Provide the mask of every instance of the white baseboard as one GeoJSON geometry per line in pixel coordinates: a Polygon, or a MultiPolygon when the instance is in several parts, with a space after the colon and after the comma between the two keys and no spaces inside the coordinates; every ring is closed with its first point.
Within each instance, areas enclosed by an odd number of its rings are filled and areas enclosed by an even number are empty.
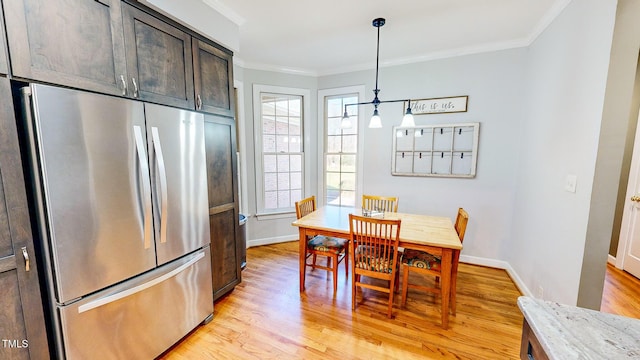
{"type": "Polygon", "coordinates": [[[502,269],[506,270],[508,274],[519,290],[523,295],[533,297],[533,293],[529,289],[508,262],[499,260],[477,257],[464,255],[460,255],[460,262],[470,264],[502,269]]]}
{"type": "Polygon", "coordinates": [[[616,257],[613,256],[609,254],[608,257],[608,263],[609,263],[615,266],[616,264],[616,257]]]}
{"type": "Polygon", "coordinates": [[[258,239],[248,240],[247,243],[247,248],[258,246],[267,245],[285,242],[296,241],[299,239],[298,234],[292,234],[294,235],[289,235],[274,237],[258,239]]]}

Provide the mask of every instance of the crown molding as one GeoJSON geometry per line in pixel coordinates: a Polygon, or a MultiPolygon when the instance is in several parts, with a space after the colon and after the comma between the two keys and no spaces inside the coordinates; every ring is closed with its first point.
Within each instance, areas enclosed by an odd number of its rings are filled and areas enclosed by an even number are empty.
{"type": "Polygon", "coordinates": [[[248,69],[255,70],[276,72],[288,74],[298,75],[305,76],[318,77],[319,73],[316,71],[308,69],[288,67],[284,66],[263,63],[253,62],[249,62],[245,61],[241,58],[234,55],[233,61],[235,66],[236,65],[244,69],[248,69]]]}

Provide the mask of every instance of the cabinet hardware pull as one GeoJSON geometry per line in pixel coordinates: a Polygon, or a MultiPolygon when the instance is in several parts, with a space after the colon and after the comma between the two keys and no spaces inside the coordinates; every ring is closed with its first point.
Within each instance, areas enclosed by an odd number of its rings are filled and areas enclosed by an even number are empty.
{"type": "Polygon", "coordinates": [[[120,79],[122,84],[122,95],[125,96],[127,95],[127,83],[125,79],[124,75],[120,75],[120,79]]]}
{"type": "Polygon", "coordinates": [[[30,271],[30,261],[26,246],[21,248],[25,263],[25,271],[28,272],[30,271]]]}
{"type": "Polygon", "coordinates": [[[197,110],[201,110],[202,108],[202,102],[201,95],[199,94],[197,94],[196,99],[197,97],[196,102],[196,104],[197,110]]]}
{"type": "Polygon", "coordinates": [[[138,98],[139,93],[137,83],[135,79],[135,78],[132,77],[132,81],[134,88],[134,95],[133,93],[134,98],[138,98]]]}

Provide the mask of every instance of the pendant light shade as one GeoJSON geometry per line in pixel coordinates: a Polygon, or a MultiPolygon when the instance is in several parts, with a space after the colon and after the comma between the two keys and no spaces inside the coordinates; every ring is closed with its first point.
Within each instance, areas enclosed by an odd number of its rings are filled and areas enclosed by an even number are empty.
{"type": "Polygon", "coordinates": [[[414,127],[415,123],[411,109],[409,104],[409,106],[406,110],[405,115],[404,115],[400,126],[403,127],[414,127]]]}
{"type": "Polygon", "coordinates": [[[342,119],[340,124],[340,128],[343,129],[349,129],[353,126],[349,116],[346,110],[346,108],[342,119]]]}
{"type": "Polygon", "coordinates": [[[373,114],[370,120],[369,127],[370,128],[381,128],[382,126],[381,119],[379,115],[379,113],[377,109],[375,109],[373,114]]]}
{"type": "Polygon", "coordinates": [[[382,123],[378,111],[378,105],[382,103],[397,102],[408,102],[409,106],[407,108],[401,123],[400,127],[411,127],[415,126],[415,122],[413,116],[410,105],[410,99],[381,101],[378,97],[380,90],[378,87],[379,61],[380,35],[380,28],[385,24],[386,20],[383,18],[377,18],[373,20],[372,25],[377,28],[377,42],[376,65],[375,85],[374,94],[374,99],[370,102],[362,102],[344,105],[345,111],[341,123],[341,128],[348,128],[352,126],[347,111],[347,106],[353,106],[370,104],[374,105],[374,112],[369,124],[369,128],[382,128],[382,123]]]}

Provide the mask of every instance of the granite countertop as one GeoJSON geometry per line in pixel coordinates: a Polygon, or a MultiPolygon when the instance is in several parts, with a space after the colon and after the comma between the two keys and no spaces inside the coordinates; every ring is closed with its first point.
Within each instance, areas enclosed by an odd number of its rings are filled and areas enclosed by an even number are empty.
{"type": "Polygon", "coordinates": [[[551,359],[640,359],[640,320],[562,304],[521,296],[518,300],[518,304],[528,323],[550,360],[551,359]]]}

